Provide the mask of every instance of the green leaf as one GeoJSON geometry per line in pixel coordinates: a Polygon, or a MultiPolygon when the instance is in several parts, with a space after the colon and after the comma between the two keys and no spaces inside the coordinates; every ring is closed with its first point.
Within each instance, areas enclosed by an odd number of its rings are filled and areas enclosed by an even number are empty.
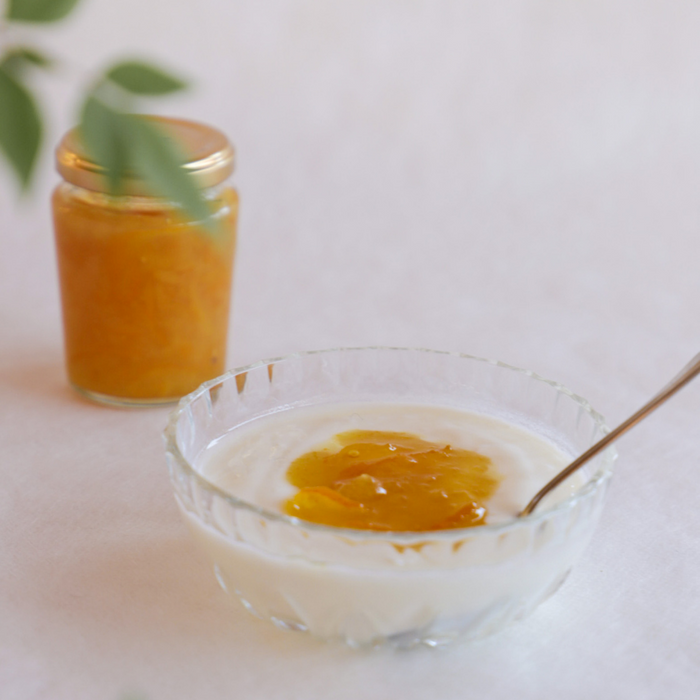
{"type": "Polygon", "coordinates": [[[128,165],[128,144],[126,131],[129,127],[124,122],[125,116],[109,107],[93,96],[89,96],[85,102],[81,113],[80,134],[89,156],[98,164],[105,168],[110,193],[118,196],[121,192],[121,187],[128,165]]]}
{"type": "Polygon", "coordinates": [[[47,57],[35,49],[26,47],[15,47],[7,50],[0,62],[0,67],[9,73],[16,75],[29,64],[43,68],[47,68],[52,65],[52,61],[47,57]]]}
{"type": "Polygon", "coordinates": [[[8,0],[6,19],[11,20],[40,23],[45,23],[57,21],[66,17],[73,9],[79,0],[8,0]]]}
{"type": "Polygon", "coordinates": [[[140,95],[164,95],[186,88],[186,83],[174,76],[168,74],[156,67],[138,61],[126,61],[115,66],[107,72],[106,77],[110,79],[124,89],[132,93],[140,95]]]}
{"type": "Polygon", "coordinates": [[[0,139],[0,148],[15,171],[23,189],[28,188],[39,150],[42,130],[40,116],[32,95],[17,79],[0,67],[0,139]]]}
{"type": "Polygon", "coordinates": [[[165,197],[181,205],[191,219],[201,222],[210,229],[213,225],[210,208],[191,176],[181,165],[186,161],[176,142],[162,129],[146,118],[134,115],[125,115],[124,120],[128,125],[130,152],[130,159],[139,175],[153,188],[154,193],[165,197]]]}

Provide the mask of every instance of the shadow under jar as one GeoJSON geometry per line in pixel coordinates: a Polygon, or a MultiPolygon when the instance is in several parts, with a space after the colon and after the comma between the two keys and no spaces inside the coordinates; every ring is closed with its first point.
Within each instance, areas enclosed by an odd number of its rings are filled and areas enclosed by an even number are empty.
{"type": "Polygon", "coordinates": [[[121,405],[147,405],[173,402],[224,370],[239,195],[225,182],[233,171],[233,148],[219,130],[194,122],[149,116],[171,133],[187,154],[186,170],[192,174],[210,204],[214,226],[189,220],[175,203],[149,195],[144,181],[128,176],[122,197],[108,195],[103,169],[88,159],[75,129],[66,134],[56,151],[57,169],[65,181],[55,189],[52,201],[62,306],[67,370],[70,383],[80,393],[99,402],[121,405]]]}

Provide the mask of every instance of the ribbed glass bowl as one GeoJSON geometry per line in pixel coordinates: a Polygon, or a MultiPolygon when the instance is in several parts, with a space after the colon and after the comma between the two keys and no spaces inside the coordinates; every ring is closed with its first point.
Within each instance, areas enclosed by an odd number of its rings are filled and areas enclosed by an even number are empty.
{"type": "Polygon", "coordinates": [[[325,404],[364,402],[441,406],[476,412],[504,420],[545,438],[573,457],[581,453],[608,432],[602,418],[585,401],[557,383],[502,363],[454,353],[392,348],[362,348],[302,353],[234,370],[207,383],[182,400],[170,418],[165,434],[167,459],[176,501],[191,531],[211,559],[221,588],[239,598],[248,611],[285,629],[305,631],[324,639],[339,639],[353,647],[388,644],[399,647],[444,645],[458,639],[483,637],[524,616],[558,589],[591,537],[602,508],[616,452],[611,448],[584,467],[585,482],[575,495],[552,507],[505,524],[433,532],[391,533],[334,528],[306,522],[256,506],[221,490],[197,473],[198,458],[210,444],[238,426],[274,413],[325,404]]]}

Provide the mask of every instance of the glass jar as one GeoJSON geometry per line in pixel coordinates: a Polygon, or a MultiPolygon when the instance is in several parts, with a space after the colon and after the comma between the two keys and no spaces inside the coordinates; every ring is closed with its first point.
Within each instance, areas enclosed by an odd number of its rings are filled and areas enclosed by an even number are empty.
{"type": "Polygon", "coordinates": [[[193,176],[211,205],[215,225],[208,227],[187,218],[175,203],[148,195],[144,182],[132,177],[126,179],[123,196],[109,196],[102,169],[86,157],[75,128],[64,137],[56,152],[57,168],[65,180],[54,191],[52,200],[63,317],[66,360],[69,381],[77,391],[96,401],[121,405],[147,405],[173,402],[198,387],[201,383],[220,374],[224,369],[238,206],[238,193],[224,183],[233,171],[233,150],[223,133],[200,123],[158,117],[154,119],[180,141],[189,157],[185,167],[193,176]]]}

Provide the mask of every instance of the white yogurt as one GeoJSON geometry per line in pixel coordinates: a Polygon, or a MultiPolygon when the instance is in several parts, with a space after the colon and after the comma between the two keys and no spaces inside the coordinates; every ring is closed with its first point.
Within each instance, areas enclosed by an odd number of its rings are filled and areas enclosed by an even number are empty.
{"type": "MultiPolygon", "coordinates": [[[[389,640],[399,644],[421,641],[430,644],[466,635],[481,635],[530,610],[557,587],[589,539],[594,522],[571,508],[541,522],[521,521],[506,529],[479,528],[396,536],[360,531],[356,533],[277,520],[220,501],[213,506],[209,524],[182,508],[192,532],[213,558],[218,579],[225,589],[238,595],[249,610],[284,627],[307,630],[322,638],[340,638],[354,646],[389,640]]],[[[537,491],[572,459],[547,441],[527,431],[494,418],[442,407],[370,404],[328,405],[282,411],[242,425],[208,447],[195,465],[202,476],[226,492],[271,511],[281,513],[281,504],[297,491],[284,477],[292,461],[340,432],[355,429],[407,432],[432,442],[440,442],[488,456],[502,479],[496,493],[487,503],[489,525],[510,522],[537,491]]],[[[576,475],[549,497],[543,511],[569,496],[584,483],[576,475]]]]}
{"type": "MultiPolygon", "coordinates": [[[[371,430],[404,432],[413,434],[427,441],[472,451],[488,457],[502,480],[493,497],[487,502],[488,524],[503,523],[515,517],[542,486],[567,465],[572,459],[550,443],[523,429],[494,418],[444,407],[376,404],[337,405],[333,404],[285,411],[243,425],[211,445],[199,459],[196,468],[207,480],[231,494],[269,510],[281,512],[281,505],[298,491],[286,480],[286,470],[296,458],[316,448],[337,434],[349,430],[371,430]]],[[[552,504],[568,497],[581,485],[580,477],[567,482],[548,503],[552,504]]]]}

